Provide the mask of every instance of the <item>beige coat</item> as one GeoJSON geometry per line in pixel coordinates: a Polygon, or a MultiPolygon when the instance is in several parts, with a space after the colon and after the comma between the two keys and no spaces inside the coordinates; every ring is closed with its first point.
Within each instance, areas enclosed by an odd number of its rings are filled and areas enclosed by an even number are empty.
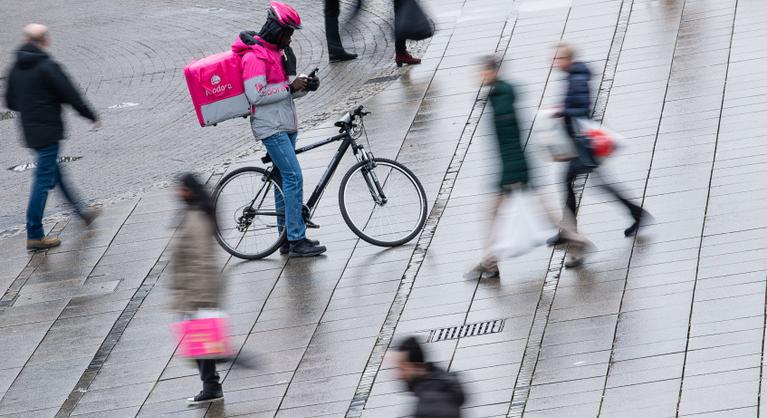
{"type": "Polygon", "coordinates": [[[193,312],[202,308],[216,308],[220,307],[224,284],[217,264],[216,255],[217,247],[214,226],[205,213],[196,209],[187,210],[171,244],[171,273],[170,287],[172,291],[171,305],[173,309],[183,312],[193,312]]]}

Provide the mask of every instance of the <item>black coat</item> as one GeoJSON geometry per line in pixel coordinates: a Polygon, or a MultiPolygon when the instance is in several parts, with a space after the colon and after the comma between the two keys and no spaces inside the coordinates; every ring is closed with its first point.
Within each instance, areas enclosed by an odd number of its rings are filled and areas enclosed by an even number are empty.
{"type": "Polygon", "coordinates": [[[414,415],[415,418],[461,418],[461,406],[465,400],[465,396],[460,383],[455,375],[429,364],[429,374],[425,377],[414,382],[410,385],[410,389],[418,399],[416,409],[414,415]]]}
{"type": "Polygon", "coordinates": [[[573,118],[586,118],[590,117],[591,111],[591,99],[589,82],[591,77],[591,73],[588,67],[584,63],[576,61],[572,63],[568,70],[567,83],[567,89],[562,114],[564,116],[566,127],[571,136],[574,136],[573,118]]]}
{"type": "Polygon", "coordinates": [[[9,109],[19,113],[27,147],[38,149],[57,144],[64,136],[64,125],[62,117],[62,104],[69,104],[83,117],[96,121],[97,117],[81,96],[61,67],[43,51],[33,44],[25,44],[16,51],[17,59],[10,71],[7,81],[6,104],[9,109]]]}
{"type": "Polygon", "coordinates": [[[589,172],[599,165],[599,161],[594,157],[592,149],[588,141],[581,136],[575,118],[590,118],[592,109],[589,81],[591,77],[591,72],[585,63],[576,61],[569,66],[567,79],[568,85],[562,113],[567,131],[573,142],[579,157],[570,162],[570,171],[581,174],[589,172]]]}

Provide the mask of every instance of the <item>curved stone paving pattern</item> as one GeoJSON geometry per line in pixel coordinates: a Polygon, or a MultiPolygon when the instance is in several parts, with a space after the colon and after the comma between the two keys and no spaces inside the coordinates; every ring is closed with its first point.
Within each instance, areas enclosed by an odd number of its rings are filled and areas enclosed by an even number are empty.
{"type": "MultiPolygon", "coordinates": [[[[599,0],[551,1],[521,0],[508,17],[504,0],[432,0],[441,29],[429,45],[423,65],[402,71],[400,79],[366,103],[377,112],[367,120],[375,154],[407,163],[424,183],[430,202],[437,202],[427,236],[418,244],[383,250],[358,241],[339,220],[336,200],[327,195],[316,215],[322,228],[312,233],[330,248],[325,258],[292,261],[276,256],[255,263],[226,259],[228,312],[232,315],[234,343],[255,360],[255,369],[221,365],[227,401],[209,408],[188,408],[182,399],[200,389],[195,367],[174,356],[167,326],[175,317],[167,308],[166,249],[174,224],[172,196],[160,189],[111,207],[89,233],[64,220],[53,230],[65,239],[63,247],[30,257],[24,253],[22,236],[0,241],[0,289],[7,289],[0,301],[0,390],[0,416],[112,416],[400,417],[408,414],[413,399],[394,378],[391,359],[384,351],[387,340],[440,328],[503,318],[507,322],[501,332],[427,344],[432,360],[461,374],[468,397],[464,412],[466,417],[664,417],[697,416],[756,417],[764,414],[765,281],[767,277],[763,126],[766,48],[759,40],[765,35],[767,14],[760,0],[714,1],[599,0]],[[533,177],[547,199],[560,197],[559,166],[539,161],[544,152],[533,115],[539,107],[560,101],[561,75],[551,71],[551,46],[561,39],[576,40],[604,90],[596,106],[599,114],[626,136],[626,147],[605,165],[617,174],[613,180],[656,215],[641,238],[627,240],[621,235],[627,218],[589,178],[580,201],[580,227],[597,245],[583,270],[561,270],[561,251],[543,248],[501,264],[501,280],[468,281],[460,276],[479,256],[494,197],[495,144],[485,111],[480,87],[475,82],[477,57],[509,42],[503,71],[518,84],[520,112],[530,158],[540,163],[533,177]]],[[[302,158],[308,184],[317,179],[334,149],[319,149],[302,158]]],[[[320,139],[336,131],[328,123],[305,133],[305,140],[320,139]]],[[[259,160],[252,155],[215,173],[259,160]]]]}
{"type": "MultiPolygon", "coordinates": [[[[89,133],[87,124],[73,116],[69,120],[69,137],[62,154],[85,156],[81,161],[67,165],[68,171],[87,199],[100,201],[118,196],[133,196],[154,185],[169,181],[178,172],[192,168],[202,171],[227,159],[252,152],[257,146],[246,121],[229,121],[218,126],[203,129],[197,124],[182,74],[183,66],[191,60],[227,49],[240,30],[258,30],[264,19],[267,1],[261,0],[213,1],[209,2],[132,0],[105,4],[93,1],[80,0],[75,2],[22,2],[14,5],[13,12],[0,17],[0,56],[8,57],[16,46],[22,22],[30,19],[50,24],[53,36],[52,52],[75,78],[104,120],[104,129],[89,133]],[[115,109],[109,108],[124,102],[139,103],[134,107],[115,109]]],[[[367,1],[359,17],[342,27],[347,48],[362,55],[355,61],[330,65],[327,60],[322,9],[322,1],[294,1],[305,22],[304,27],[295,37],[294,47],[299,58],[299,72],[307,72],[318,66],[323,85],[319,91],[298,101],[299,115],[302,127],[308,127],[337,116],[344,110],[385,87],[388,83],[365,84],[370,79],[394,73],[390,2],[383,0],[367,1]]],[[[7,194],[19,197],[4,200],[0,208],[0,230],[22,224],[31,171],[16,173],[0,169],[0,182],[7,194]]],[[[29,161],[29,153],[18,145],[16,127],[14,121],[0,121],[0,139],[3,145],[0,167],[5,168],[29,161]]],[[[63,209],[57,199],[49,203],[49,214],[63,209]]]]}

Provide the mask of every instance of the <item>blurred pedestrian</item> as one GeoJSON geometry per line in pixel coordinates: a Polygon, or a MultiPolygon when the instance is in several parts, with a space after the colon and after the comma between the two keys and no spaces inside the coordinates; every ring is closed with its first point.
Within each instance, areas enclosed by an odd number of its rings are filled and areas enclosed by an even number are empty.
{"type": "MultiPolygon", "coordinates": [[[[182,216],[171,245],[171,273],[170,288],[172,292],[171,307],[186,319],[192,318],[201,309],[213,310],[220,308],[224,284],[216,259],[217,244],[215,239],[216,223],[215,208],[211,197],[203,184],[192,174],[184,174],[179,178],[176,193],[182,204],[182,216]]],[[[223,392],[219,376],[216,370],[216,360],[212,359],[196,360],[203,388],[199,394],[186,400],[190,404],[199,404],[223,400],[223,392]]]]}
{"type": "MultiPolygon", "coordinates": [[[[350,53],[345,50],[342,44],[339,27],[340,0],[324,0],[324,14],[326,37],[328,46],[329,60],[331,63],[352,60],[357,58],[357,54],[350,53]]],[[[361,5],[358,3],[357,8],[361,5]]]]}
{"type": "Polygon", "coordinates": [[[407,49],[407,40],[420,40],[428,38],[432,36],[434,32],[434,25],[421,8],[416,0],[394,0],[394,26],[395,48],[395,62],[398,67],[404,65],[416,65],[421,63],[421,59],[415,57],[410,54],[407,49]]]}
{"type": "MultiPolygon", "coordinates": [[[[576,60],[574,48],[570,44],[562,43],[557,46],[554,62],[555,66],[567,74],[567,88],[564,102],[554,117],[562,117],[568,135],[574,143],[577,151],[577,156],[569,161],[565,179],[567,191],[565,218],[571,218],[574,225],[578,225],[575,220],[576,208],[576,201],[573,186],[574,181],[578,176],[593,173],[599,177],[598,162],[591,149],[579,131],[578,119],[590,119],[592,105],[589,82],[591,77],[591,72],[585,63],[576,60]]],[[[625,206],[633,220],[632,224],[624,230],[624,236],[629,237],[635,235],[643,221],[647,221],[649,214],[640,207],[627,199],[614,187],[600,178],[599,186],[612,195],[625,206]]],[[[561,234],[549,240],[549,244],[554,245],[563,243],[561,234]]],[[[581,264],[578,260],[573,260],[567,267],[575,267],[581,264]]]]}
{"type": "Polygon", "coordinates": [[[396,365],[398,378],[402,380],[407,384],[408,388],[417,398],[417,402],[413,417],[418,418],[461,418],[461,407],[466,399],[461,385],[455,374],[445,371],[431,363],[425,361],[424,354],[420,344],[415,337],[407,337],[396,348],[396,365]]]}
{"type": "MultiPolygon", "coordinates": [[[[498,183],[498,193],[493,212],[493,220],[491,224],[495,227],[499,209],[504,201],[510,199],[515,199],[518,194],[525,193],[533,193],[529,184],[529,169],[522,145],[518,120],[515,107],[516,96],[514,88],[510,83],[499,78],[500,61],[491,56],[485,58],[482,63],[481,79],[484,84],[490,87],[489,100],[491,106],[501,166],[501,171],[498,183]]],[[[511,231],[491,231],[486,242],[483,258],[465,277],[472,279],[499,277],[498,261],[493,249],[495,245],[494,240],[503,239],[503,235],[511,231]]],[[[563,239],[573,243],[577,246],[582,247],[586,245],[586,240],[567,228],[563,227],[563,239]]],[[[529,207],[524,210],[535,210],[535,207],[529,207]]],[[[540,240],[537,245],[544,244],[540,240]]],[[[534,216],[543,214],[529,214],[534,216]]]]}
{"type": "Polygon", "coordinates": [[[69,104],[82,116],[92,121],[94,130],[101,126],[97,115],[85,101],[62,68],[47,52],[51,44],[51,37],[46,26],[38,24],[30,24],[24,27],[24,43],[16,52],[16,61],[13,65],[8,76],[6,96],[6,105],[10,110],[19,112],[24,139],[27,147],[33,149],[37,155],[35,174],[27,211],[27,249],[32,250],[48,249],[60,245],[61,241],[56,237],[46,237],[42,223],[48,192],[58,184],[66,200],[74,207],[75,213],[89,226],[97,216],[95,211],[84,208],[75,191],[66,181],[58,164],[59,150],[59,143],[64,137],[64,126],[62,116],[62,104],[69,104]]]}
{"type": "Polygon", "coordinates": [[[316,75],[295,77],[291,83],[288,76],[296,74],[297,61],[290,45],[294,31],[301,28],[301,19],[297,11],[287,4],[274,1],[270,4],[266,21],[258,33],[250,31],[242,32],[232,45],[232,51],[242,57],[242,69],[245,93],[252,107],[251,128],[256,139],[262,141],[276,168],[275,175],[282,188],[282,193],[275,192],[275,206],[278,212],[284,212],[284,216],[277,219],[279,233],[286,229],[287,240],[280,249],[280,253],[295,257],[312,257],[324,253],[327,249],[317,241],[306,238],[306,222],[303,215],[303,181],[302,170],[295,152],[295,145],[297,141],[298,120],[294,100],[318,89],[321,82],[316,75]]]}

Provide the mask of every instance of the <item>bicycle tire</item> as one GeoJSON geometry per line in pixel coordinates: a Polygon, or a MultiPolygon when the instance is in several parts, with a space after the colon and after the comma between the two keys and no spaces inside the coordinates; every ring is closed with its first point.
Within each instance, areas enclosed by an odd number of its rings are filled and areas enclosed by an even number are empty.
{"type": "MultiPolygon", "coordinates": [[[[231,255],[238,258],[248,260],[254,260],[264,258],[272,254],[280,248],[287,238],[285,229],[273,244],[262,251],[251,253],[246,253],[238,250],[237,247],[233,247],[224,239],[221,229],[221,222],[218,222],[216,230],[216,238],[220,246],[231,255]]],[[[219,181],[214,190],[213,199],[214,207],[218,215],[219,207],[219,199],[224,188],[235,178],[245,173],[257,174],[263,177],[268,177],[270,173],[265,169],[258,167],[243,167],[234,170],[228,173],[219,181]]],[[[272,179],[266,181],[272,182],[276,187],[280,188],[272,179]]]]}
{"type": "Polygon", "coordinates": [[[411,170],[402,164],[393,160],[382,158],[373,158],[370,160],[362,161],[355,164],[346,172],[341,182],[339,193],[339,205],[342,216],[345,222],[355,235],[367,242],[374,245],[384,247],[394,247],[402,245],[410,241],[420,234],[425,224],[428,210],[428,205],[425,191],[420,181],[411,170]],[[392,241],[387,241],[374,238],[368,235],[357,226],[351,218],[348,212],[345,196],[348,183],[352,176],[371,160],[376,163],[382,165],[386,165],[404,174],[412,183],[415,187],[418,193],[418,197],[421,204],[417,225],[406,237],[392,241]]]}

